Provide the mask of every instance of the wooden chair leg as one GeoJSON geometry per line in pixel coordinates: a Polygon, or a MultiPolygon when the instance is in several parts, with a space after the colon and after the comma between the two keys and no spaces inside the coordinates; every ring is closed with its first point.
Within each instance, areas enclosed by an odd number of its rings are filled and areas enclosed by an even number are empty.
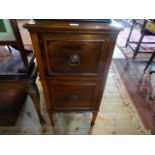
{"type": "Polygon", "coordinates": [[[12,52],[10,46],[7,46],[10,53],[12,52]]]}
{"type": "Polygon", "coordinates": [[[41,124],[42,125],[46,124],[45,123],[44,119],[42,117],[40,107],[40,96],[38,88],[35,82],[34,82],[32,86],[28,89],[28,93],[32,100],[34,105],[39,118],[39,120],[41,124]]]}
{"type": "Polygon", "coordinates": [[[155,71],[153,70],[149,72],[150,75],[154,73],[155,73],[155,71]]]}
{"type": "Polygon", "coordinates": [[[49,113],[50,117],[51,125],[54,126],[54,113],[52,112],[49,113]]]}
{"type": "Polygon", "coordinates": [[[134,26],[136,22],[136,20],[133,20],[133,23],[130,30],[126,43],[125,47],[127,47],[130,41],[130,40],[134,26]]]}
{"type": "Polygon", "coordinates": [[[91,126],[94,126],[98,113],[99,112],[93,112],[93,118],[92,116],[91,126]]]}
{"type": "Polygon", "coordinates": [[[133,59],[136,57],[140,49],[141,44],[144,37],[144,34],[142,34],[139,40],[136,48],[134,52],[133,59]]]}
{"type": "Polygon", "coordinates": [[[146,66],[147,67],[145,67],[143,72],[145,73],[145,72],[149,66],[152,62],[155,56],[155,51],[154,51],[146,66]]]}

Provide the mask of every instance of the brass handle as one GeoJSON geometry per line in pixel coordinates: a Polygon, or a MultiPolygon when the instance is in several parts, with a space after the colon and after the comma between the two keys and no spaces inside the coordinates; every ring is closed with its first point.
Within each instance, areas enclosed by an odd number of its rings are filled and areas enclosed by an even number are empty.
{"type": "Polygon", "coordinates": [[[78,101],[78,96],[74,94],[74,96],[73,94],[70,98],[70,103],[74,103],[78,101]]]}
{"type": "Polygon", "coordinates": [[[80,63],[80,59],[78,54],[74,54],[70,56],[69,65],[74,66],[78,66],[80,63]]]}

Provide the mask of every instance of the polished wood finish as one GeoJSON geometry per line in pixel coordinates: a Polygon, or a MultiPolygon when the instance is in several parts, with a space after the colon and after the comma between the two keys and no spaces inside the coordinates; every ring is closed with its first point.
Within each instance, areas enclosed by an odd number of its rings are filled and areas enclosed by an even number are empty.
{"type": "Polygon", "coordinates": [[[11,86],[11,88],[5,88],[7,84],[8,83],[4,83],[3,86],[4,86],[3,88],[0,84],[0,126],[6,126],[13,125],[15,124],[21,109],[23,105],[25,102],[27,95],[26,93],[23,93],[23,91],[19,92],[18,90],[14,90],[11,86]],[[21,104],[22,102],[23,104],[21,104]]]}
{"type": "Polygon", "coordinates": [[[92,121],[91,122],[91,126],[94,126],[96,118],[97,118],[98,112],[93,112],[92,121]]]}
{"type": "Polygon", "coordinates": [[[114,47],[115,45],[117,35],[121,28],[118,24],[113,21],[111,23],[91,22],[70,21],[52,20],[48,21],[41,20],[41,21],[32,22],[23,26],[28,29],[30,33],[34,49],[34,51],[37,61],[41,80],[46,100],[48,111],[50,116],[51,124],[54,125],[54,121],[53,116],[55,112],[85,111],[89,112],[93,112],[93,117],[91,125],[94,125],[96,119],[104,89],[109,67],[110,65],[114,47]]]}
{"type": "MultiPolygon", "coordinates": [[[[25,71],[27,70],[27,72],[19,72],[23,63],[21,59],[19,51],[16,50],[12,48],[11,51],[8,56],[4,56],[2,61],[0,61],[0,126],[6,126],[15,125],[16,122],[19,115],[28,95],[30,96],[36,109],[41,124],[45,123],[41,116],[40,107],[39,92],[37,86],[35,82],[38,74],[37,69],[37,67],[35,63],[31,61],[31,63],[27,65],[30,66],[25,71]]],[[[29,59],[28,55],[26,59],[29,59]]],[[[30,55],[30,59],[32,60],[31,57],[30,55]]],[[[7,52],[9,51],[4,51],[7,52]]]]}
{"type": "Polygon", "coordinates": [[[17,76],[14,79],[10,76],[9,76],[5,79],[1,77],[0,78],[0,126],[4,126],[13,125],[16,123],[17,119],[22,107],[25,102],[27,95],[29,95],[30,96],[35,107],[41,124],[44,124],[44,121],[42,117],[41,118],[40,106],[39,97],[40,99],[38,87],[35,82],[36,81],[37,73],[37,67],[34,65],[29,76],[30,77],[24,77],[24,76],[21,78],[17,76]]]}
{"type": "Polygon", "coordinates": [[[52,96],[54,97],[49,99],[53,100],[53,104],[55,108],[55,110],[59,110],[63,109],[63,110],[67,109],[68,110],[79,109],[83,110],[84,109],[90,109],[91,111],[91,108],[95,107],[95,103],[94,99],[96,94],[96,89],[97,85],[95,82],[89,81],[68,81],[56,80],[58,81],[49,80],[48,82],[47,80],[48,89],[50,93],[50,97],[52,96]]]}
{"type": "Polygon", "coordinates": [[[104,40],[102,39],[107,37],[92,35],[78,35],[80,34],[74,35],[70,34],[68,35],[64,35],[63,37],[60,35],[54,35],[48,36],[48,38],[43,36],[43,38],[45,50],[40,52],[45,53],[45,62],[44,62],[47,67],[47,74],[51,75],[54,74],[58,73],[65,74],[69,73],[76,74],[87,74],[85,73],[92,74],[97,74],[98,72],[100,59],[103,52],[104,48],[103,49],[105,39],[104,40]],[[77,62],[71,62],[74,60],[72,60],[75,56],[79,58],[77,58],[77,62]]]}

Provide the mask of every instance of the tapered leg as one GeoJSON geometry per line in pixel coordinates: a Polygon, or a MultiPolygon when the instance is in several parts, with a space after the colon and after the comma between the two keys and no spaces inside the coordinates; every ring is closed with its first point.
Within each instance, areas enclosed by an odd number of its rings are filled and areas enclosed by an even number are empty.
{"type": "Polygon", "coordinates": [[[130,30],[129,35],[127,39],[125,47],[127,47],[130,41],[131,36],[134,26],[136,22],[136,20],[133,20],[133,23],[130,30]]]}
{"type": "Polygon", "coordinates": [[[10,46],[7,46],[10,53],[12,52],[10,46]]]}
{"type": "Polygon", "coordinates": [[[99,112],[93,112],[93,118],[92,116],[91,126],[94,126],[98,113],[99,112]]]}
{"type": "Polygon", "coordinates": [[[32,100],[34,105],[39,118],[39,120],[41,124],[41,125],[45,124],[45,122],[41,115],[40,104],[40,96],[38,88],[35,82],[34,82],[32,86],[28,89],[28,93],[32,100]]]}
{"type": "Polygon", "coordinates": [[[54,126],[54,113],[52,112],[49,113],[50,117],[51,125],[54,126]]]}
{"type": "Polygon", "coordinates": [[[144,34],[142,34],[139,40],[136,48],[134,52],[133,58],[134,60],[137,55],[140,49],[141,44],[144,37],[144,34]]]}

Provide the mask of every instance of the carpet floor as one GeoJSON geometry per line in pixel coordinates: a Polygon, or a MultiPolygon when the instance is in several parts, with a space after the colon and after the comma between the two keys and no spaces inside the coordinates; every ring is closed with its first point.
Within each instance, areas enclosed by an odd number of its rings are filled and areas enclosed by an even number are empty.
{"type": "Polygon", "coordinates": [[[43,92],[42,93],[42,88],[39,81],[37,81],[40,90],[41,98],[41,108],[43,117],[47,123],[43,126],[40,126],[37,115],[29,96],[25,105],[22,110],[18,120],[15,126],[11,127],[0,127],[0,134],[5,134],[10,135],[14,134],[16,135],[20,134],[37,135],[35,134],[56,135],[86,135],[90,134],[97,135],[133,135],[146,134],[150,134],[150,131],[145,128],[138,115],[122,83],[118,75],[117,71],[113,65],[111,65],[107,81],[106,86],[101,105],[98,117],[97,118],[95,126],[92,128],[90,127],[90,123],[92,115],[89,113],[69,113],[65,114],[63,113],[59,113],[55,114],[55,127],[52,127],[50,124],[49,118],[46,110],[43,92]]]}
{"type": "MultiPolygon", "coordinates": [[[[132,101],[135,106],[138,113],[146,128],[150,130],[151,134],[155,134],[155,114],[155,104],[154,106],[155,100],[155,76],[153,73],[150,77],[149,72],[151,70],[155,70],[155,66],[153,62],[144,74],[143,71],[151,55],[149,54],[145,54],[139,53],[134,60],[133,58],[132,60],[133,54],[133,50],[129,47],[125,47],[126,40],[129,33],[129,28],[125,28],[124,31],[122,31],[118,37],[117,44],[120,50],[124,57],[113,60],[116,67],[120,77],[123,82],[126,89],[132,101]]],[[[149,45],[144,45],[144,43],[141,47],[141,50],[149,51],[155,48],[155,44],[149,45]]],[[[133,35],[132,38],[133,40],[137,39],[140,35],[139,34],[139,28],[135,29],[134,29],[133,35]]],[[[143,39],[146,41],[155,41],[155,37],[153,36],[147,36],[143,39]]]]}

